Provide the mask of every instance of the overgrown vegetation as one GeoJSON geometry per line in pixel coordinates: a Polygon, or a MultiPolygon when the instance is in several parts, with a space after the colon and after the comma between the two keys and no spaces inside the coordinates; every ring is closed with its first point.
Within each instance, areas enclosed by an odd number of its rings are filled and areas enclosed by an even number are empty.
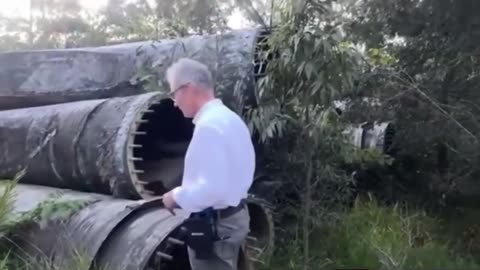
{"type": "MultiPolygon", "coordinates": [[[[55,223],[56,228],[61,229],[63,224],[69,217],[88,205],[88,201],[61,201],[61,193],[54,194],[48,199],[39,204],[34,208],[29,211],[21,212],[14,211],[14,204],[16,200],[15,188],[25,171],[21,171],[14,180],[4,180],[1,182],[0,211],[0,270],[58,270],[62,269],[81,270],[91,269],[89,263],[84,259],[84,255],[79,251],[75,254],[67,268],[55,265],[51,262],[51,258],[44,256],[40,253],[39,257],[37,253],[33,254],[23,249],[23,246],[15,244],[18,235],[27,234],[37,228],[45,228],[55,223]]],[[[56,240],[52,239],[52,242],[56,240]]]]}
{"type": "MultiPolygon", "coordinates": [[[[409,211],[397,204],[391,207],[382,207],[372,198],[363,200],[356,200],[354,205],[335,226],[327,228],[319,228],[315,235],[313,248],[316,252],[315,257],[317,268],[326,269],[352,269],[357,268],[374,269],[478,269],[479,265],[470,258],[463,258],[453,252],[444,240],[438,226],[438,221],[428,216],[425,212],[409,211]]],[[[287,250],[282,251],[292,256],[281,257],[271,269],[296,269],[300,267],[294,258],[301,255],[289,245],[287,250]]]]}
{"type": "MultiPolygon", "coordinates": [[[[382,0],[292,1],[287,0],[223,1],[142,1],[109,1],[105,9],[94,16],[78,17],[81,7],[76,0],[67,0],[68,5],[59,5],[55,0],[33,1],[31,19],[5,16],[0,45],[1,50],[36,48],[57,48],[89,46],[226,31],[226,20],[233,10],[239,10],[253,26],[274,25],[264,57],[268,60],[267,75],[258,82],[257,96],[260,106],[248,110],[244,116],[259,144],[259,181],[267,187],[258,192],[276,205],[278,227],[277,250],[271,269],[365,268],[376,269],[430,269],[434,268],[471,269],[479,266],[479,246],[474,244],[480,232],[474,225],[480,221],[476,214],[471,219],[458,209],[470,204],[469,214],[479,212],[475,207],[480,190],[477,183],[480,172],[480,97],[476,88],[479,81],[477,40],[480,2],[472,0],[458,1],[449,0],[387,1],[382,0]],[[366,121],[394,121],[398,131],[395,144],[389,153],[374,149],[361,149],[351,144],[351,139],[344,131],[351,126],[366,121]],[[349,109],[339,115],[333,107],[335,101],[347,101],[349,109]],[[375,199],[364,198],[368,191],[375,199]],[[366,97],[377,102],[364,102],[366,97]]],[[[5,233],[10,227],[11,198],[7,192],[0,199],[0,232],[5,233]]],[[[0,270],[8,266],[6,258],[0,265],[0,270]]],[[[139,74],[142,79],[149,79],[148,74],[139,74]]],[[[39,212],[49,213],[48,206],[39,212]]],[[[149,91],[156,87],[149,84],[149,91]]]]}
{"type": "MultiPolygon", "coordinates": [[[[434,75],[425,70],[428,66],[417,66],[416,73],[412,72],[412,63],[404,63],[403,50],[408,50],[408,36],[406,45],[387,46],[383,36],[376,44],[361,32],[350,34],[353,29],[373,27],[361,19],[368,12],[392,12],[392,5],[384,1],[342,2],[347,12],[355,11],[355,16],[343,18],[326,4],[315,1],[303,1],[296,5],[288,1],[277,1],[279,20],[270,43],[268,75],[259,83],[259,107],[251,110],[247,118],[252,129],[265,144],[265,174],[282,183],[275,192],[270,193],[282,207],[280,217],[282,228],[287,226],[286,219],[294,219],[293,226],[287,227],[284,234],[289,248],[280,253],[279,258],[290,258],[289,264],[282,261],[281,266],[290,265],[290,270],[300,267],[313,269],[319,264],[328,267],[353,267],[389,269],[422,268],[448,266],[458,269],[477,266],[474,259],[465,257],[463,251],[449,252],[451,248],[445,238],[424,239],[422,244],[414,243],[413,238],[430,235],[441,225],[440,220],[422,228],[422,221],[403,216],[392,210],[391,203],[396,201],[413,208],[412,212],[428,210],[429,216],[436,217],[448,205],[447,200],[452,193],[450,187],[461,181],[471,181],[464,170],[453,164],[458,155],[469,161],[468,173],[473,174],[476,169],[470,165],[477,157],[460,154],[478,148],[472,129],[466,128],[449,109],[451,102],[437,101],[435,89],[417,82],[419,76],[427,81],[434,75]],[[400,132],[391,157],[374,151],[354,149],[342,132],[348,124],[377,120],[395,120],[400,132]],[[372,191],[382,198],[381,207],[366,205],[352,205],[354,198],[366,191],[372,191]],[[351,108],[339,118],[332,110],[333,101],[351,99],[351,108]],[[352,49],[360,43],[379,46],[369,48],[365,53],[352,49]],[[366,98],[378,98],[378,106],[363,102],[366,98]],[[460,150],[463,143],[469,143],[473,148],[460,150]],[[449,129],[459,130],[452,136],[449,129]],[[464,173],[451,175],[457,169],[464,173]],[[414,222],[418,228],[411,227],[414,222]]],[[[395,9],[399,12],[408,5],[414,15],[438,7],[437,2],[405,3],[396,0],[395,9]]],[[[394,13],[377,24],[397,23],[392,17],[400,15],[394,13]]],[[[478,119],[478,112],[468,111],[469,115],[478,119]]],[[[422,55],[430,62],[435,60],[422,55]]]]}

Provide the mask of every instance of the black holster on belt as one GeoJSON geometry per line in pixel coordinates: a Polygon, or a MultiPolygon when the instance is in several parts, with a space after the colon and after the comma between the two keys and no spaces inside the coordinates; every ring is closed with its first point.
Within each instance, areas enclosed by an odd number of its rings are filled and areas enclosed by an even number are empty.
{"type": "Polygon", "coordinates": [[[196,255],[196,259],[203,260],[208,260],[214,256],[214,242],[219,239],[217,234],[216,225],[216,217],[213,208],[210,208],[199,213],[192,214],[184,223],[184,227],[187,233],[186,243],[189,247],[195,251],[196,255]]]}

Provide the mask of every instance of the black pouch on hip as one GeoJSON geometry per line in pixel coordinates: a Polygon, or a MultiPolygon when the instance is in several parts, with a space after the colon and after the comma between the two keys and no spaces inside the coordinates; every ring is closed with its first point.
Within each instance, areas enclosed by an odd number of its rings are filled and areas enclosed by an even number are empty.
{"type": "Polygon", "coordinates": [[[191,217],[185,221],[184,226],[187,232],[186,243],[191,249],[195,251],[196,255],[196,259],[202,260],[206,260],[211,259],[214,255],[214,243],[217,239],[216,234],[214,228],[215,223],[213,217],[209,215],[202,216],[197,216],[191,217]]]}

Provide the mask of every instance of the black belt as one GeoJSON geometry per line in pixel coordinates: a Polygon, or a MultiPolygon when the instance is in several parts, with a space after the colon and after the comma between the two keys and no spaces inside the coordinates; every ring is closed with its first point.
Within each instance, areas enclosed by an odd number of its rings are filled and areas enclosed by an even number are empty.
{"type": "Polygon", "coordinates": [[[191,217],[201,217],[207,215],[208,212],[214,215],[214,218],[219,219],[224,219],[229,217],[235,214],[241,210],[246,206],[246,200],[244,199],[243,198],[237,206],[230,206],[222,209],[206,210],[196,213],[192,213],[191,217]]]}
{"type": "Polygon", "coordinates": [[[218,219],[222,219],[227,218],[237,213],[244,208],[246,204],[246,200],[244,199],[243,198],[237,206],[230,206],[226,208],[221,209],[217,209],[215,210],[217,218],[218,219]]]}

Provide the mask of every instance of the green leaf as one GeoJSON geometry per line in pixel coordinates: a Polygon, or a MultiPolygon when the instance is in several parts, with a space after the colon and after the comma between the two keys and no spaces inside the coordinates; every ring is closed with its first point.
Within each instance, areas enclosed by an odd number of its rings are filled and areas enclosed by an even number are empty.
{"type": "Polygon", "coordinates": [[[313,86],[312,93],[312,97],[314,94],[315,96],[317,92],[321,89],[323,85],[321,81],[319,80],[315,81],[315,82],[313,86]]]}
{"type": "Polygon", "coordinates": [[[305,73],[306,75],[308,80],[310,80],[312,76],[313,70],[314,72],[314,67],[312,63],[313,62],[307,62],[305,66],[305,73]]]}

